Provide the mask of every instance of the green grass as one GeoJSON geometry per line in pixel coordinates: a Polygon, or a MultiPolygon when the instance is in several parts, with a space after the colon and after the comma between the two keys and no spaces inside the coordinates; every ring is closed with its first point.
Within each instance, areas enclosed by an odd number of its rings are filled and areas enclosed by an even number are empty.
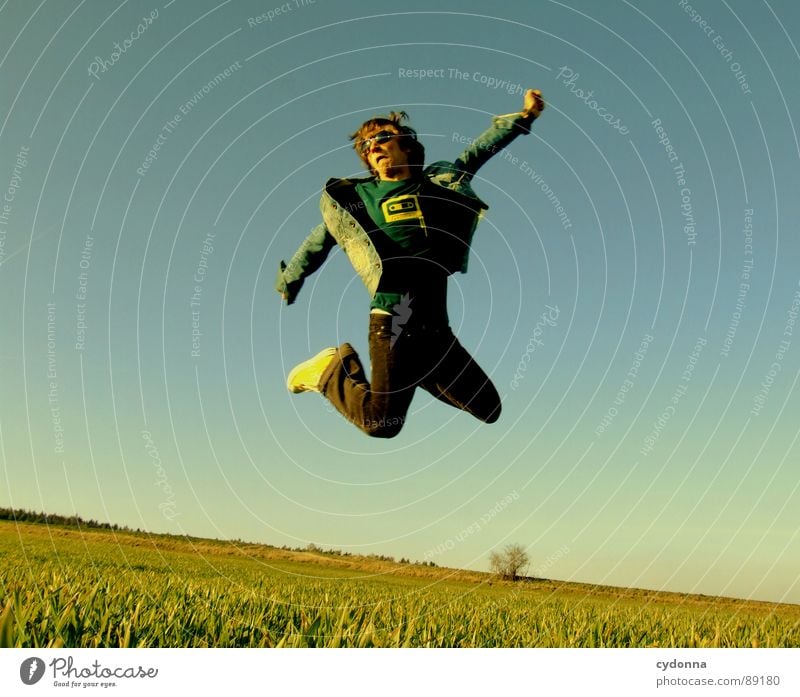
{"type": "Polygon", "coordinates": [[[236,543],[0,522],[0,647],[281,647],[400,647],[608,647],[643,646],[800,647],[800,607],[715,598],[541,581],[511,584],[478,573],[381,562],[358,557],[337,558],[236,543]]]}

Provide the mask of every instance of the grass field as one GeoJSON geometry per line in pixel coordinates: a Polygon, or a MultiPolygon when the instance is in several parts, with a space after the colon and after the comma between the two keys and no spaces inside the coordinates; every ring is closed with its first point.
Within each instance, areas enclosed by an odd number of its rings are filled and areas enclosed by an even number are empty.
{"type": "Polygon", "coordinates": [[[2,521],[0,525],[0,646],[31,647],[400,647],[629,647],[800,647],[800,606],[540,581],[503,583],[486,574],[330,555],[286,551],[264,546],[132,533],[90,530],[2,521]]]}

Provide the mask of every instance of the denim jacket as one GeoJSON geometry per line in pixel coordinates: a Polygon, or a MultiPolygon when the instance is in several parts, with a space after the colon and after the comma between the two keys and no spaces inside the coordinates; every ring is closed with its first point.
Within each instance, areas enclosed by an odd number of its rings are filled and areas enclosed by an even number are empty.
{"type": "MultiPolygon", "coordinates": [[[[356,191],[355,184],[372,178],[350,179],[328,179],[322,194],[320,204],[323,222],[314,228],[288,263],[281,261],[275,289],[285,296],[288,304],[293,303],[306,277],[320,267],[335,244],[342,248],[371,295],[375,295],[382,273],[381,259],[367,231],[374,228],[364,205],[356,191]]],[[[467,271],[469,247],[480,216],[488,207],[474,192],[471,185],[472,177],[482,165],[520,134],[528,134],[533,117],[524,117],[520,113],[494,117],[492,125],[470,144],[455,162],[438,161],[424,168],[422,187],[430,187],[431,194],[451,201],[455,212],[448,233],[457,241],[451,245],[445,264],[450,273],[467,271]]]]}

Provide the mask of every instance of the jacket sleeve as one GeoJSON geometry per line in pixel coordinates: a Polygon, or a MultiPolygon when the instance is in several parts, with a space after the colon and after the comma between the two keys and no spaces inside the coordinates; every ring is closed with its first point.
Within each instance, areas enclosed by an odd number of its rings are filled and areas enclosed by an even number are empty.
{"type": "Polygon", "coordinates": [[[288,264],[281,260],[275,286],[276,290],[286,298],[287,304],[293,304],[304,282],[305,277],[315,272],[323,263],[335,244],[335,240],[328,231],[324,223],[321,223],[314,228],[295,253],[288,264]]]}
{"type": "Polygon", "coordinates": [[[454,163],[457,169],[461,171],[470,179],[493,155],[498,153],[518,136],[522,134],[526,135],[530,133],[530,127],[535,117],[530,116],[524,116],[518,112],[494,117],[491,126],[472,142],[454,163]]]}

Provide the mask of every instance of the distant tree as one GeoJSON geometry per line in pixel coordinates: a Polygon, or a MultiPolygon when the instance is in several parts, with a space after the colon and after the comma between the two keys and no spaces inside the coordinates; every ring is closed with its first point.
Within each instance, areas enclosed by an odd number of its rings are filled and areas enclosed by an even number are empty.
{"type": "Polygon", "coordinates": [[[490,553],[490,567],[492,571],[507,580],[515,580],[523,575],[529,564],[529,557],[523,546],[517,543],[506,545],[502,552],[494,551],[490,553]]]}

